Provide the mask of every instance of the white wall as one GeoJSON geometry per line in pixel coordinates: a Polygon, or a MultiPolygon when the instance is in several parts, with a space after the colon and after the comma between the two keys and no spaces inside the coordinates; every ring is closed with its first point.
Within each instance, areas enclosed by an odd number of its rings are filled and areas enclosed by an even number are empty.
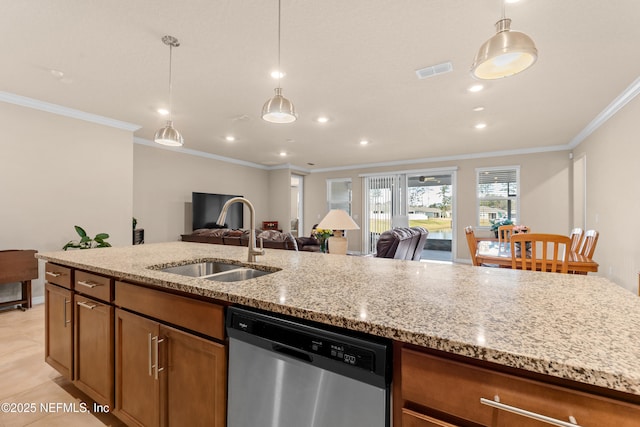
{"type": "MultiPolygon", "coordinates": [[[[4,130],[0,144],[0,249],[34,249],[42,252],[58,250],[68,241],[77,238],[73,225],[80,225],[92,236],[103,231],[110,234],[110,243],[115,246],[131,244],[132,185],[133,179],[132,136],[130,132],[5,103],[0,103],[0,127],[4,130]]],[[[14,300],[19,294],[18,285],[6,286],[0,287],[0,300],[14,300]]],[[[33,297],[42,297],[44,280],[43,263],[41,262],[39,279],[33,282],[33,297]]]]}
{"type": "Polygon", "coordinates": [[[638,272],[640,272],[640,228],[638,224],[640,217],[640,160],[640,144],[637,139],[640,134],[640,98],[636,97],[574,150],[575,157],[586,156],[586,227],[598,230],[600,234],[594,257],[600,264],[599,273],[606,276],[634,293],[638,293],[638,272]]]}
{"type": "MultiPolygon", "coordinates": [[[[233,164],[213,159],[184,154],[171,150],[135,144],[133,152],[134,164],[133,203],[133,214],[138,220],[137,228],[145,229],[145,243],[181,240],[179,235],[191,232],[191,204],[192,192],[197,192],[242,195],[251,201],[256,211],[256,226],[261,227],[261,221],[272,219],[269,207],[269,172],[261,169],[233,164]]],[[[248,229],[249,213],[245,207],[245,224],[248,229]]],[[[288,195],[289,181],[283,191],[288,195]]]]}

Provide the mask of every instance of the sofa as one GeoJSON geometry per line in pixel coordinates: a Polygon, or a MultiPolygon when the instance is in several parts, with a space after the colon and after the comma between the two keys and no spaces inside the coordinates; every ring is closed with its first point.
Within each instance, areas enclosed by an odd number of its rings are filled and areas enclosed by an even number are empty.
{"type": "Polygon", "coordinates": [[[422,227],[399,227],[381,233],[376,246],[376,257],[409,260],[419,261],[421,259],[422,251],[428,236],[428,230],[422,227]]]}
{"type": "MultiPolygon", "coordinates": [[[[242,246],[248,246],[250,230],[235,230],[222,228],[220,229],[199,229],[195,230],[190,234],[185,234],[181,235],[182,241],[203,243],[242,246]]],[[[290,250],[298,250],[296,239],[290,233],[286,233],[275,230],[256,230],[257,248],[260,244],[260,238],[263,238],[263,247],[266,248],[290,250]]]]}

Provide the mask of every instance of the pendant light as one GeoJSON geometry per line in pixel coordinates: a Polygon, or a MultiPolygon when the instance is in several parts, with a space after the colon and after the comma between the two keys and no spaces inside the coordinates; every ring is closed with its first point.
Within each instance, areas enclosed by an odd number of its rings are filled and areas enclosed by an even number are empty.
{"type": "Polygon", "coordinates": [[[281,36],[281,0],[278,0],[278,82],[278,86],[275,90],[275,96],[267,101],[262,108],[262,118],[266,121],[273,123],[293,123],[297,118],[294,105],[289,100],[282,96],[282,89],[280,85],[281,81],[282,73],[280,66],[281,36]]]}
{"type": "Polygon", "coordinates": [[[510,31],[511,19],[505,17],[505,6],[503,1],[502,6],[502,17],[496,24],[496,34],[482,45],[475,57],[471,70],[473,76],[479,79],[492,80],[511,76],[521,72],[533,65],[537,61],[538,52],[532,39],[522,32],[510,31]]]}
{"type": "Polygon", "coordinates": [[[170,53],[169,58],[169,118],[165,127],[157,131],[154,137],[154,142],[168,146],[182,146],[184,142],[182,135],[173,127],[172,114],[172,48],[180,46],[179,40],[172,36],[166,35],[162,38],[163,43],[169,46],[170,53]]]}

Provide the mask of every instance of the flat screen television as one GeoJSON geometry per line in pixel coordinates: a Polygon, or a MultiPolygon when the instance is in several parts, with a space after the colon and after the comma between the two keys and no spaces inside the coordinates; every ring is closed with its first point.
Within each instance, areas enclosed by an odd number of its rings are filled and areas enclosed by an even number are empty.
{"type": "Polygon", "coordinates": [[[229,207],[225,221],[225,227],[218,226],[216,222],[225,202],[234,197],[242,197],[232,195],[192,192],[192,210],[193,230],[205,228],[224,228],[239,229],[243,228],[243,203],[235,203],[229,207]]]}

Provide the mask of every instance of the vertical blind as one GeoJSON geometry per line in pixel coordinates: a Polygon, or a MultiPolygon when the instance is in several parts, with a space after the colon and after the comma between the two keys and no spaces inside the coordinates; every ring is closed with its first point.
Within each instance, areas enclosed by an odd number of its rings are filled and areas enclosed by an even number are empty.
{"type": "Polygon", "coordinates": [[[406,205],[404,202],[405,195],[403,175],[389,175],[387,176],[371,176],[365,177],[364,188],[365,186],[365,219],[364,224],[365,253],[373,253],[375,250],[380,233],[392,228],[392,220],[394,216],[405,215],[406,205]]]}

